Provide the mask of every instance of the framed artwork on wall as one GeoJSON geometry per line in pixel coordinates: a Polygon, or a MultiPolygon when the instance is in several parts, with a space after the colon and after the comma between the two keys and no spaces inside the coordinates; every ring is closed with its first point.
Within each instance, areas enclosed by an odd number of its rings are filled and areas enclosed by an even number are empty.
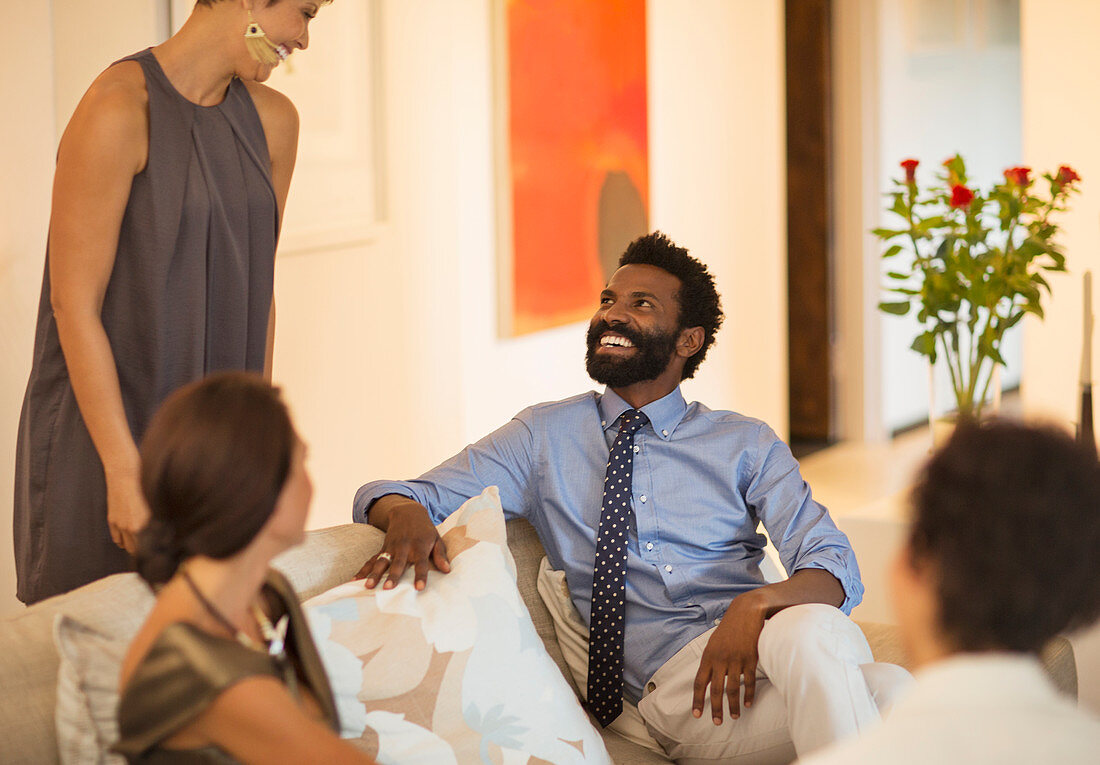
{"type": "Polygon", "coordinates": [[[517,336],[589,318],[595,308],[595,299],[628,242],[648,231],[649,207],[646,23],[646,0],[494,0],[496,193],[501,335],[517,336]]]}

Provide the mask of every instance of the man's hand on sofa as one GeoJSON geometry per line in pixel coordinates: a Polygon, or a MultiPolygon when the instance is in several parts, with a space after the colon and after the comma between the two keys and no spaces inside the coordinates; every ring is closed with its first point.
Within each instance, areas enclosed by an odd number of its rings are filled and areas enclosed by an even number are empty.
{"type": "Polygon", "coordinates": [[[388,571],[383,588],[389,589],[395,586],[410,564],[415,572],[414,585],[417,591],[425,589],[428,570],[433,569],[445,573],[451,570],[444,544],[431,520],[426,508],[415,500],[399,495],[386,495],[375,501],[368,511],[369,523],[386,532],[382,551],[366,562],[355,578],[365,578],[365,586],[372,590],[388,571]]]}

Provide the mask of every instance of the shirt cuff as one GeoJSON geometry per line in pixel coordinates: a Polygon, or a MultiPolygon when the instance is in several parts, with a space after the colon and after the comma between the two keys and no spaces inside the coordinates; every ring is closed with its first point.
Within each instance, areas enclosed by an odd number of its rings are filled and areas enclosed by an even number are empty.
{"type": "Polygon", "coordinates": [[[852,610],[863,600],[864,588],[859,577],[852,575],[849,567],[841,562],[833,560],[814,560],[799,564],[796,570],[817,569],[826,571],[834,576],[840,583],[845,595],[845,599],[839,608],[846,615],[850,616],[852,610]]]}
{"type": "Polygon", "coordinates": [[[394,481],[376,481],[364,485],[357,491],[353,501],[352,520],[357,523],[369,523],[368,510],[372,503],[383,496],[391,494],[396,494],[420,501],[405,483],[394,481]]]}

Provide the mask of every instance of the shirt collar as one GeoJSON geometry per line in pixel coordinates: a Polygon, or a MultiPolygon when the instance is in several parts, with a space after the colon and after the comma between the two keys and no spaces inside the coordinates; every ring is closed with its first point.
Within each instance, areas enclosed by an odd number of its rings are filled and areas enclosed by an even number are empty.
{"type": "MultiPolygon", "coordinates": [[[[665,396],[642,407],[641,411],[647,416],[654,431],[658,437],[666,441],[670,440],[676,428],[682,420],[687,410],[687,405],[679,387],[665,396]]],[[[616,426],[619,416],[632,407],[610,388],[605,388],[598,405],[602,426],[605,431],[616,426]]]]}

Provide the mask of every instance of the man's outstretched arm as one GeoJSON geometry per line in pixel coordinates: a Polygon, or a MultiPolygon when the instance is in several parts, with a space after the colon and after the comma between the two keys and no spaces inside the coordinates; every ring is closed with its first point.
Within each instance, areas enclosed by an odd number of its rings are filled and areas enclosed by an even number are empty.
{"type": "Polygon", "coordinates": [[[384,589],[393,588],[409,565],[415,569],[415,589],[422,590],[426,584],[427,572],[433,569],[446,573],[450,568],[445,549],[435,526],[466,501],[491,485],[497,486],[505,513],[523,515],[531,492],[534,441],[531,428],[527,422],[530,410],[525,410],[504,426],[413,481],[377,481],[364,485],[357,493],[353,507],[353,520],[370,524],[386,532],[382,551],[366,563],[359,573],[371,589],[385,578],[384,589]]]}

